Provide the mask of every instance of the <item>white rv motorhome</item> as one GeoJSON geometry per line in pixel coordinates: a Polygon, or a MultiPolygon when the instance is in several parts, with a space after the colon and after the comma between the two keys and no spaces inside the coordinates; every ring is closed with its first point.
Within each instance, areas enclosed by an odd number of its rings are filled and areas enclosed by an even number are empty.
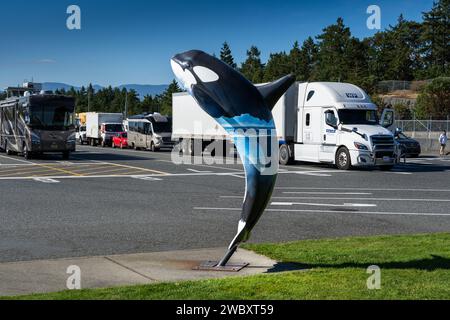
{"type": "MultiPolygon", "coordinates": [[[[275,122],[280,146],[280,164],[288,164],[295,160],[308,162],[333,164],[340,169],[348,169],[353,166],[378,166],[382,169],[390,170],[396,161],[396,154],[394,138],[391,130],[394,123],[394,115],[393,110],[389,109],[384,110],[380,121],[377,112],[377,107],[363,90],[354,85],[345,83],[319,82],[295,83],[278,102],[272,111],[275,122]]],[[[226,132],[196,104],[194,100],[186,94],[174,94],[173,99],[173,138],[182,140],[183,152],[191,153],[192,149],[184,146],[192,146],[195,139],[226,139],[226,132]],[[192,124],[202,119],[201,131],[192,124]]]]}

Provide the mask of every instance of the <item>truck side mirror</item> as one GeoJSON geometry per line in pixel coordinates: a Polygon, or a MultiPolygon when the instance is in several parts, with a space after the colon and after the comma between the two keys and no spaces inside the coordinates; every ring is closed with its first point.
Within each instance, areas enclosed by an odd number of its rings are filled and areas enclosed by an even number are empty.
{"type": "Polygon", "coordinates": [[[334,112],[330,111],[326,111],[328,112],[325,112],[325,121],[327,125],[332,127],[336,129],[337,129],[338,125],[337,122],[337,118],[335,116],[334,112]]]}
{"type": "Polygon", "coordinates": [[[392,109],[385,109],[382,114],[380,122],[380,125],[386,128],[391,127],[394,123],[394,113],[392,109]]]}

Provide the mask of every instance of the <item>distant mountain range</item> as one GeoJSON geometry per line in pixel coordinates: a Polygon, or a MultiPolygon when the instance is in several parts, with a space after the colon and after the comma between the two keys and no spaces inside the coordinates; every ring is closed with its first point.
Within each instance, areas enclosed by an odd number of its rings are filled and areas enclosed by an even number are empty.
{"type": "MultiPolygon", "coordinates": [[[[118,86],[119,90],[125,88],[128,90],[134,89],[139,95],[140,99],[143,99],[145,95],[150,95],[154,96],[154,95],[163,93],[167,89],[168,85],[151,85],[129,84],[128,84],[118,86]]],[[[82,89],[79,87],[63,83],[49,82],[45,82],[41,84],[43,85],[43,90],[54,91],[58,89],[64,89],[67,91],[73,87],[76,91],[82,89]]],[[[102,89],[105,87],[98,85],[93,85],[94,90],[97,91],[102,89]]]]}

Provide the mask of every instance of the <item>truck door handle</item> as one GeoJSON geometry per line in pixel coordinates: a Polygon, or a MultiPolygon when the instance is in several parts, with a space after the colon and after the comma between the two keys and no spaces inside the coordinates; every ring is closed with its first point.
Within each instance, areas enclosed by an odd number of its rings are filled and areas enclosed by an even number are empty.
{"type": "Polygon", "coordinates": [[[324,134],[324,141],[326,141],[326,134],[324,134]]]}

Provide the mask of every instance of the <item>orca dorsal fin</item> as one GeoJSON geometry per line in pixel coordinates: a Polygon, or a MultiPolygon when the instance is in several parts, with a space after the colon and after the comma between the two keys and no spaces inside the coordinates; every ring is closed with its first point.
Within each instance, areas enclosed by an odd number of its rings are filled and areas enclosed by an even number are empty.
{"type": "Polygon", "coordinates": [[[262,96],[266,104],[271,111],[275,105],[281,97],[287,90],[295,81],[295,77],[291,74],[283,77],[271,83],[259,86],[257,88],[262,96]]]}

